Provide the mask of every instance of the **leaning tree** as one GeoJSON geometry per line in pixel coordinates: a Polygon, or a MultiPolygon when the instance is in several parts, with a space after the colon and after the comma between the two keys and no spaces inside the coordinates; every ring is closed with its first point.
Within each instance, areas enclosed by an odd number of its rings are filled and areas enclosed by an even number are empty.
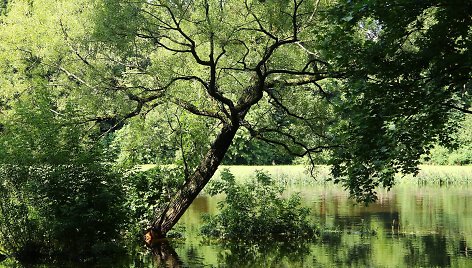
{"type": "Polygon", "coordinates": [[[206,122],[208,129],[204,136],[210,139],[208,144],[200,144],[206,150],[192,163],[182,150],[185,182],[173,195],[169,202],[157,211],[151,225],[156,237],[163,237],[176,223],[216,171],[239,129],[246,128],[253,137],[283,147],[293,154],[311,159],[313,154],[334,146],[331,141],[329,129],[333,114],[329,104],[336,94],[328,92],[324,84],[329,84],[329,79],[340,77],[340,73],[332,68],[316,49],[318,42],[316,25],[322,23],[317,13],[321,5],[319,1],[205,1],[159,1],[125,2],[105,1],[100,10],[94,35],[104,43],[113,47],[113,57],[117,57],[117,72],[108,90],[124,93],[134,104],[132,111],[122,116],[126,118],[155,109],[164,113],[169,110],[169,104],[206,122]]]}

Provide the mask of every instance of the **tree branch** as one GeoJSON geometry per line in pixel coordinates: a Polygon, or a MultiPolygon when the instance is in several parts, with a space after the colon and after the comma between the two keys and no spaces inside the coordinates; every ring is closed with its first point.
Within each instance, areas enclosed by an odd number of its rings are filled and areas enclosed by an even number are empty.
{"type": "Polygon", "coordinates": [[[472,114],[472,110],[470,110],[464,107],[458,107],[454,105],[449,104],[445,104],[445,106],[451,108],[462,112],[468,114],[472,114]]]}
{"type": "Polygon", "coordinates": [[[177,98],[173,100],[173,103],[188,111],[193,114],[218,119],[223,122],[227,122],[226,121],[220,114],[206,110],[204,110],[200,109],[191,103],[188,102],[177,98]]]}

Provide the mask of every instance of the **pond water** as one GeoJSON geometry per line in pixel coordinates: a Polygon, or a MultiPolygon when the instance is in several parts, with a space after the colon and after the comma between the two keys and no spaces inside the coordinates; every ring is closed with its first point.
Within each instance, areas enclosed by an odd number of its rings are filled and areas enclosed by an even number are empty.
{"type": "MultiPolygon", "coordinates": [[[[312,217],[321,225],[332,231],[322,234],[320,238],[312,242],[288,241],[272,241],[268,243],[243,243],[222,245],[203,241],[198,233],[202,213],[214,213],[217,209],[216,204],[219,199],[203,196],[198,198],[183,218],[182,224],[186,229],[186,239],[171,241],[174,251],[172,255],[176,257],[162,266],[196,267],[379,267],[472,267],[472,186],[442,187],[420,187],[412,185],[399,185],[389,192],[381,190],[378,202],[367,207],[354,203],[342,189],[332,186],[308,186],[291,190],[300,192],[306,206],[312,207],[312,217]]],[[[157,267],[158,257],[144,256],[131,264],[131,267],[157,267]]]]}
{"type": "Polygon", "coordinates": [[[306,186],[290,189],[301,193],[305,205],[312,208],[312,217],[321,226],[326,226],[326,231],[317,240],[311,242],[289,241],[270,241],[270,243],[254,243],[244,242],[224,245],[203,240],[199,233],[202,213],[216,213],[217,203],[222,197],[199,196],[182,219],[180,225],[185,227],[185,237],[181,239],[171,240],[169,244],[163,245],[162,251],[166,253],[167,258],[163,259],[146,251],[139,252],[131,259],[103,265],[99,267],[330,267],[472,267],[472,186],[445,187],[405,185],[395,186],[391,192],[380,191],[378,202],[367,207],[354,203],[341,188],[333,186],[306,186]]]}

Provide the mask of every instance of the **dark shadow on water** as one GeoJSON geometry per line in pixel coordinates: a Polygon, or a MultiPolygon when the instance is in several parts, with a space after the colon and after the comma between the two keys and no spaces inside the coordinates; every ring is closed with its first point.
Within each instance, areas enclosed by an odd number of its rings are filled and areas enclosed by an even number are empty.
{"type": "Polygon", "coordinates": [[[383,228],[387,230],[391,229],[393,227],[398,228],[399,220],[400,216],[398,212],[363,212],[358,215],[354,216],[345,216],[335,215],[333,218],[333,224],[339,228],[344,230],[345,229],[350,229],[354,228],[355,229],[361,226],[369,225],[373,221],[378,221],[382,222],[383,228]]]}
{"type": "Polygon", "coordinates": [[[186,248],[184,255],[185,253],[186,264],[185,262],[186,267],[198,268],[203,267],[207,267],[207,265],[205,265],[204,259],[204,255],[201,251],[199,246],[190,245],[187,249],[186,248]]]}
{"type": "Polygon", "coordinates": [[[368,267],[370,262],[371,246],[370,244],[357,244],[352,247],[348,249],[348,253],[345,262],[347,265],[351,266],[368,267]]]}
{"type": "Polygon", "coordinates": [[[428,235],[424,236],[418,237],[405,238],[405,248],[407,249],[407,253],[404,257],[406,264],[410,266],[437,267],[445,267],[451,265],[451,258],[448,254],[447,247],[447,241],[446,237],[439,235],[428,235]]]}
{"type": "Polygon", "coordinates": [[[459,241],[458,251],[457,249],[457,254],[467,258],[471,258],[472,260],[472,246],[468,245],[466,240],[464,238],[459,241]]]}

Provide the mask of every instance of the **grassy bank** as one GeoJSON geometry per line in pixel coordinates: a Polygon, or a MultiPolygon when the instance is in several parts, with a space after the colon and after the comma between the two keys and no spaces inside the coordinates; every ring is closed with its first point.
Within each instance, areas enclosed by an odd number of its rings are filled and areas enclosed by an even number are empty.
{"type": "Polygon", "coordinates": [[[399,174],[397,181],[399,183],[415,183],[423,185],[430,184],[446,185],[451,184],[467,184],[472,183],[472,166],[442,166],[422,165],[418,174],[416,177],[409,175],[402,177],[399,174]]]}
{"type": "Polygon", "coordinates": [[[301,165],[272,165],[270,166],[221,166],[218,170],[215,176],[219,176],[219,172],[224,169],[229,169],[234,176],[239,180],[245,180],[249,178],[254,176],[254,172],[258,170],[266,172],[270,174],[272,178],[276,179],[285,183],[292,184],[311,184],[326,183],[326,182],[330,176],[328,166],[317,166],[314,172],[315,178],[311,177],[309,170],[305,166],[301,165]]]}
{"type": "MultiPolygon", "coordinates": [[[[330,170],[329,166],[323,165],[316,166],[314,173],[315,177],[311,177],[310,173],[306,167],[302,165],[272,165],[268,166],[221,166],[216,173],[214,177],[218,177],[221,170],[227,168],[233,173],[238,180],[245,180],[253,175],[256,170],[261,170],[267,172],[274,178],[288,184],[326,184],[330,177],[330,170]]],[[[414,177],[410,175],[403,176],[399,173],[396,178],[396,184],[409,184],[411,183],[424,185],[429,184],[445,185],[452,184],[467,184],[472,183],[472,165],[466,166],[443,166],[421,165],[418,175],[414,177]]],[[[151,168],[156,165],[144,165],[139,168],[145,170],[151,168]]]]}
{"type": "MultiPolygon", "coordinates": [[[[330,170],[329,166],[317,166],[314,173],[315,177],[311,177],[307,168],[301,165],[290,165],[286,166],[222,166],[219,170],[226,168],[228,168],[238,179],[243,180],[250,177],[256,170],[262,170],[267,172],[272,175],[272,177],[289,184],[320,184],[329,183],[328,181],[330,177],[330,170]]],[[[396,180],[397,184],[409,184],[411,183],[424,185],[429,184],[436,184],[440,185],[449,184],[465,184],[472,183],[472,166],[442,166],[422,165],[417,176],[408,175],[404,176],[400,174],[397,175],[396,180]]],[[[214,175],[218,177],[218,172],[214,175]]]]}

